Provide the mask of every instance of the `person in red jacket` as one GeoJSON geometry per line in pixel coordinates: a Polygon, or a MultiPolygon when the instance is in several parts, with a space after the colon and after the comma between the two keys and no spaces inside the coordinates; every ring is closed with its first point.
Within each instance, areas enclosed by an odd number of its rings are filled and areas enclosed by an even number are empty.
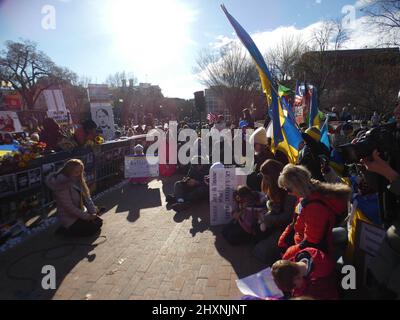
{"type": "Polygon", "coordinates": [[[344,214],[347,214],[347,205],[351,195],[351,188],[344,184],[340,183],[333,184],[320,182],[311,178],[311,173],[303,166],[288,164],[281,173],[278,179],[278,185],[289,193],[298,197],[299,201],[292,223],[285,229],[278,242],[278,246],[285,252],[283,259],[294,256],[298,252],[308,247],[314,247],[328,254],[332,254],[332,230],[336,223],[337,218],[344,214]]]}
{"type": "Polygon", "coordinates": [[[320,300],[334,300],[339,298],[338,282],[335,273],[335,263],[330,257],[320,250],[313,248],[305,248],[289,258],[275,262],[272,266],[271,272],[275,282],[279,289],[283,291],[286,295],[292,298],[299,297],[308,297],[320,300]]]}

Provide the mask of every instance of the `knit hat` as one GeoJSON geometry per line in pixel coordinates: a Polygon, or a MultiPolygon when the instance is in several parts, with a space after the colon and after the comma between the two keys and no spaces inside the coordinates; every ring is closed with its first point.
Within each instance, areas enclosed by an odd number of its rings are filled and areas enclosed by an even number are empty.
{"type": "Polygon", "coordinates": [[[134,148],[134,152],[137,154],[139,154],[143,153],[144,148],[141,144],[137,144],[134,148]]]}
{"type": "Polygon", "coordinates": [[[317,142],[319,142],[321,138],[321,134],[320,130],[316,127],[312,127],[308,129],[304,132],[312,138],[317,142]]]}
{"type": "Polygon", "coordinates": [[[253,133],[250,137],[250,143],[253,144],[253,143],[255,144],[268,145],[267,132],[265,128],[263,127],[261,127],[259,128],[253,132],[253,133]]]}

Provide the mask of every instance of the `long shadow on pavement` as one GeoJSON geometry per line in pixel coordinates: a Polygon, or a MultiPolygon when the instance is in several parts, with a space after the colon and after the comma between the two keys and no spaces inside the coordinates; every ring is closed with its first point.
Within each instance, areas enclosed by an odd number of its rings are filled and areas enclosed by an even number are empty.
{"type": "Polygon", "coordinates": [[[127,220],[132,223],[140,218],[140,211],[143,209],[158,207],[162,205],[160,190],[157,188],[152,188],[147,185],[134,185],[128,184],[121,188],[113,191],[101,198],[96,204],[106,207],[107,212],[116,206],[115,213],[119,213],[128,212],[127,220]]]}
{"type": "Polygon", "coordinates": [[[95,261],[96,255],[90,253],[96,246],[95,242],[100,244],[102,239],[97,236],[82,238],[67,238],[54,235],[55,226],[50,229],[46,232],[34,236],[29,241],[29,245],[20,245],[0,255],[0,299],[9,300],[20,299],[27,300],[45,300],[50,299],[54,296],[64,279],[79,262],[86,258],[90,262],[95,261]],[[48,273],[42,274],[42,268],[47,265],[55,267],[56,290],[51,289],[45,290],[42,286],[42,280],[48,273]]]}
{"type": "Polygon", "coordinates": [[[238,246],[232,246],[226,241],[222,235],[223,226],[218,226],[214,227],[210,226],[209,206],[209,202],[207,200],[194,204],[191,208],[175,214],[174,219],[175,222],[180,223],[192,217],[192,227],[190,232],[194,238],[197,233],[201,233],[209,229],[215,236],[215,247],[219,254],[228,261],[230,262],[236,273],[239,278],[242,278],[260,271],[266,267],[265,265],[258,260],[251,254],[254,246],[250,244],[238,246]]]}

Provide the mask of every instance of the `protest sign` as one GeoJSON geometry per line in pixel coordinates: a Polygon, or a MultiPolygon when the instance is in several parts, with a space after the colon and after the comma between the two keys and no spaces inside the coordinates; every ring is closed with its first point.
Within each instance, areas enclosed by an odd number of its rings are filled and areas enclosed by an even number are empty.
{"type": "Polygon", "coordinates": [[[125,157],[125,178],[142,178],[155,177],[159,176],[159,162],[154,159],[148,160],[150,156],[140,155],[130,155],[125,157]]]}
{"type": "Polygon", "coordinates": [[[247,176],[245,175],[236,175],[236,168],[214,168],[210,170],[210,224],[213,226],[229,223],[232,217],[232,211],[234,204],[233,194],[239,185],[245,185],[247,176]]]}
{"type": "Polygon", "coordinates": [[[62,111],[67,112],[67,110],[64,99],[62,91],[62,90],[57,89],[59,90],[45,90],[43,91],[43,95],[44,95],[48,111],[62,111]]]}
{"type": "Polygon", "coordinates": [[[271,272],[271,268],[266,268],[266,269],[242,279],[236,280],[237,285],[239,289],[244,295],[248,295],[262,299],[269,298],[274,298],[278,299],[284,296],[282,292],[276,285],[273,279],[271,272]]]}
{"type": "Polygon", "coordinates": [[[97,124],[98,128],[102,130],[102,135],[105,140],[110,140],[114,139],[115,132],[115,128],[113,110],[111,104],[107,103],[90,103],[92,120],[97,124]]]}
{"type": "Polygon", "coordinates": [[[386,234],[385,230],[379,227],[367,223],[363,221],[360,221],[360,231],[359,248],[369,255],[375,256],[381,245],[386,234]]]}
{"type": "Polygon", "coordinates": [[[60,125],[66,125],[70,124],[71,117],[70,116],[69,112],[65,111],[57,111],[51,110],[53,111],[48,111],[47,114],[48,117],[53,119],[60,125]]]}
{"type": "Polygon", "coordinates": [[[0,133],[8,133],[23,132],[22,127],[20,121],[16,112],[8,111],[0,111],[0,133]]]}

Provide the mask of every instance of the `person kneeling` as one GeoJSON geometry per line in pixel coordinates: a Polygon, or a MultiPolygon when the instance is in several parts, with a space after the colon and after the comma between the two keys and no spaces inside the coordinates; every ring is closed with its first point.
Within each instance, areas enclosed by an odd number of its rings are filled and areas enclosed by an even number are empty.
{"type": "Polygon", "coordinates": [[[65,163],[64,167],[58,172],[50,175],[46,180],[46,184],[53,192],[57,205],[57,212],[61,225],[57,232],[65,235],[76,236],[91,236],[97,234],[100,230],[103,223],[102,219],[97,215],[101,212],[94,204],[91,198],[89,189],[83,176],[84,170],[84,165],[81,160],[75,159],[71,159],[65,163]]]}

